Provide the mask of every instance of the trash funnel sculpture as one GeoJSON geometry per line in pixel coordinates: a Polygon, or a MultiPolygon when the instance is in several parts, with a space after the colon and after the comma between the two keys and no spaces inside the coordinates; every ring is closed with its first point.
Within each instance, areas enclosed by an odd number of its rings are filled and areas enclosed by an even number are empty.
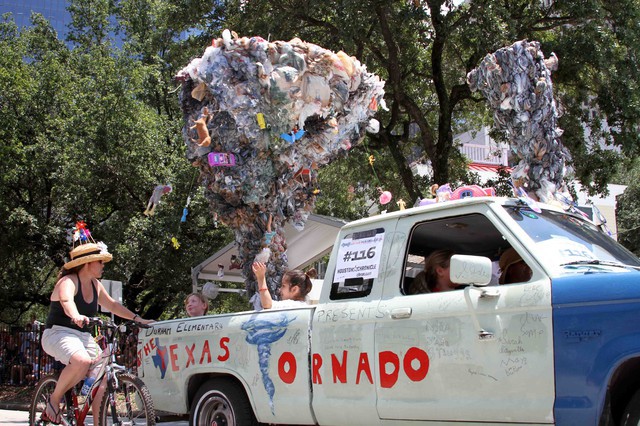
{"type": "Polygon", "coordinates": [[[251,264],[258,254],[262,260],[268,260],[268,286],[273,294],[287,266],[286,245],[282,230],[285,223],[290,220],[298,230],[302,230],[319,192],[317,185],[317,172],[319,168],[344,155],[351,148],[363,140],[366,130],[380,127],[373,117],[380,106],[384,108],[384,83],[355,58],[341,51],[336,53],[296,38],[289,41],[269,42],[259,37],[240,37],[225,29],[222,38],[214,40],[201,57],[195,59],[175,76],[183,83],[180,99],[184,117],[183,137],[187,146],[187,158],[200,172],[200,179],[213,214],[233,230],[248,294],[255,292],[255,279],[252,275],[251,264]]]}
{"type": "Polygon", "coordinates": [[[506,131],[512,149],[520,160],[512,173],[512,178],[516,186],[522,187],[531,195],[544,202],[551,202],[557,199],[556,195],[566,191],[563,179],[567,172],[567,161],[571,158],[568,151],[559,140],[563,132],[557,125],[558,115],[552,89],[551,72],[557,68],[558,62],[557,57],[552,53],[549,58],[545,59],[539,42],[523,40],[489,54],[484,57],[479,66],[467,75],[467,81],[472,91],[480,91],[487,99],[493,111],[494,124],[497,129],[506,131]]]}

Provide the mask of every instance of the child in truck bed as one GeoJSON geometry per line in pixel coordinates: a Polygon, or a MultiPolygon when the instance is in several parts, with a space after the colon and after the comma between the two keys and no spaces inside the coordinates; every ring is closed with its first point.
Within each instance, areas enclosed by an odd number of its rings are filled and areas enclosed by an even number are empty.
{"type": "Polygon", "coordinates": [[[311,291],[312,285],[311,279],[315,277],[315,268],[305,272],[298,270],[290,270],[285,273],[283,277],[279,293],[282,300],[273,300],[266,283],[266,265],[261,262],[253,262],[252,269],[256,277],[261,302],[263,309],[278,308],[286,308],[303,306],[309,303],[307,299],[307,294],[311,291]]]}

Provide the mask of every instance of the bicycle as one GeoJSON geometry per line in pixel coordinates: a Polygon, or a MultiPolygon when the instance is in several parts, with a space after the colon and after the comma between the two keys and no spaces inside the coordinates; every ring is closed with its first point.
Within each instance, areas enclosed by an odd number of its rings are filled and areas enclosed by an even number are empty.
{"type": "MultiPolygon", "coordinates": [[[[98,420],[100,426],[115,425],[125,426],[134,425],[146,425],[153,426],[157,423],[152,399],[146,386],[141,379],[127,371],[125,367],[116,363],[116,352],[119,335],[126,332],[127,328],[134,325],[143,328],[150,327],[130,320],[119,326],[110,321],[105,321],[99,318],[89,318],[89,324],[104,327],[109,335],[107,346],[99,357],[94,363],[101,362],[101,366],[95,381],[86,397],[80,395],[82,381],[67,391],[63,400],[63,405],[60,409],[61,415],[61,424],[67,426],[83,426],[94,399],[102,382],[106,380],[107,385],[100,406],[98,420]]],[[[43,415],[48,401],[55,388],[59,376],[59,372],[42,377],[36,386],[29,412],[29,424],[33,426],[42,426],[53,423],[43,420],[43,415]]]]}

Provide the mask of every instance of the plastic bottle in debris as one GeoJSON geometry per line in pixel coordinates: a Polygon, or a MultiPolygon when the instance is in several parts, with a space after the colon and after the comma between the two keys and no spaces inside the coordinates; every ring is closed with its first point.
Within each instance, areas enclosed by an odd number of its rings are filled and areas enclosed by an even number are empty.
{"type": "Polygon", "coordinates": [[[87,396],[89,393],[91,388],[96,380],[101,364],[98,362],[94,361],[91,365],[88,372],[86,377],[85,377],[83,385],[80,392],[81,396],[87,396]]]}

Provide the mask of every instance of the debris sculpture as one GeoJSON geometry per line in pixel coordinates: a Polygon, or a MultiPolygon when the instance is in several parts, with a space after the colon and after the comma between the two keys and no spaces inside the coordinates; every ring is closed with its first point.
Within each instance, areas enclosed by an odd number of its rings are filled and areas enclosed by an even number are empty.
{"type": "Polygon", "coordinates": [[[549,58],[545,59],[539,42],[523,40],[485,56],[478,67],[467,74],[467,81],[472,91],[480,91],[487,99],[492,109],[495,127],[507,132],[512,149],[520,160],[512,172],[512,179],[517,187],[523,187],[530,195],[534,195],[539,201],[550,202],[555,200],[555,194],[566,191],[563,179],[568,170],[566,163],[570,159],[570,155],[559,139],[563,132],[557,125],[558,116],[552,90],[551,71],[557,69],[557,58],[553,52],[549,58]]]}
{"type": "Polygon", "coordinates": [[[258,254],[270,252],[267,286],[274,292],[287,266],[284,224],[291,220],[296,229],[302,230],[319,192],[317,185],[317,169],[346,154],[349,149],[363,141],[366,129],[376,129],[380,126],[373,118],[379,106],[384,108],[384,83],[356,59],[343,52],[336,53],[296,38],[289,41],[268,42],[260,37],[240,37],[225,29],[220,39],[214,40],[201,57],[194,59],[175,76],[182,84],[180,99],[184,118],[183,137],[187,147],[187,158],[200,172],[200,178],[213,215],[233,230],[239,253],[235,263],[241,265],[249,297],[256,291],[256,284],[251,269],[251,263],[258,254]]]}

